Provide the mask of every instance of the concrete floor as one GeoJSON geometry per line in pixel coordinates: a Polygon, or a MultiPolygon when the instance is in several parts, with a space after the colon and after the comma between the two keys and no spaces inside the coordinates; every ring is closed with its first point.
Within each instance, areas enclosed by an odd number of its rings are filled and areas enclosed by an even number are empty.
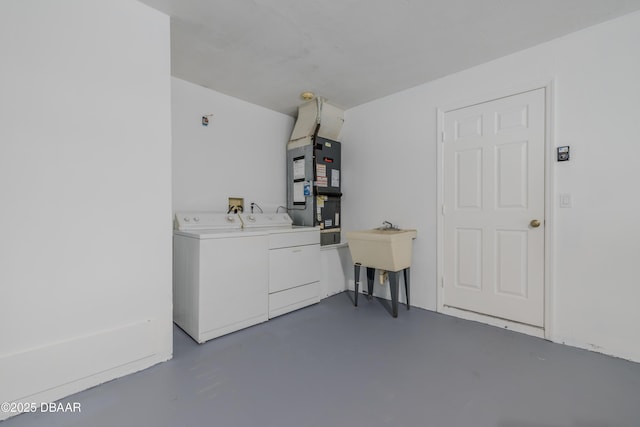
{"type": "Polygon", "coordinates": [[[111,426],[329,427],[349,426],[446,427],[640,427],[640,364],[630,362],[415,308],[408,311],[401,305],[397,320],[390,316],[387,301],[360,299],[360,307],[353,308],[351,293],[343,293],[324,300],[319,304],[272,320],[266,323],[198,345],[179,329],[175,330],[174,359],[141,372],[102,385],[67,398],[62,402],[80,402],[82,411],[78,414],[24,414],[1,423],[2,427],[111,426]]]}

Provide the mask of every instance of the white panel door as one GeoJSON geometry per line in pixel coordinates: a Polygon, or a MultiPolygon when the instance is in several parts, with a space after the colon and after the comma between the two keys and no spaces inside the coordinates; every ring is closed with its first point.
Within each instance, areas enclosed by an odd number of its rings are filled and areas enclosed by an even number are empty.
{"type": "Polygon", "coordinates": [[[526,324],[542,327],[544,316],[544,185],[545,94],[544,88],[447,112],[444,116],[443,158],[444,184],[444,305],[526,324]]]}

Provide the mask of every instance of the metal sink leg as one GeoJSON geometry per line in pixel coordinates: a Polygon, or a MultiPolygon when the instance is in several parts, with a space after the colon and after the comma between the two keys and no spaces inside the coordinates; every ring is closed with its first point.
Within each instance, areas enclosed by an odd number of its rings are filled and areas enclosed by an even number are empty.
{"type": "Polygon", "coordinates": [[[367,275],[368,293],[368,299],[371,300],[372,298],[374,285],[375,275],[375,268],[367,267],[366,270],[367,275]]]}
{"type": "Polygon", "coordinates": [[[391,293],[392,305],[392,315],[395,319],[398,315],[398,299],[399,281],[399,277],[398,272],[388,272],[389,281],[389,285],[391,293]]]}
{"type": "Polygon", "coordinates": [[[359,280],[360,282],[360,270],[361,264],[357,262],[354,266],[354,291],[355,289],[354,298],[354,306],[358,307],[359,280]]]}
{"type": "Polygon", "coordinates": [[[407,310],[411,309],[410,308],[410,268],[407,268],[403,270],[404,279],[405,283],[406,303],[407,310]]]}

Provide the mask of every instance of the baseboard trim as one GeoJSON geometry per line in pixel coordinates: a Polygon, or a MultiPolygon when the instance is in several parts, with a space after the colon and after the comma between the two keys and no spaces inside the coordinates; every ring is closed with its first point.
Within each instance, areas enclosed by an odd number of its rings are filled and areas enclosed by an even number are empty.
{"type": "MultiPolygon", "coordinates": [[[[151,320],[145,320],[139,322],[85,336],[70,339],[0,357],[0,376],[3,380],[3,386],[0,392],[0,401],[31,403],[51,402],[102,383],[146,368],[171,358],[171,349],[161,349],[161,335],[158,323],[151,320]]],[[[12,413],[0,413],[0,420],[18,414],[12,413]]]]}
{"type": "Polygon", "coordinates": [[[540,338],[545,338],[544,329],[499,318],[497,318],[481,314],[447,306],[444,306],[440,312],[440,313],[448,315],[497,327],[504,329],[512,330],[521,333],[540,338]]]}

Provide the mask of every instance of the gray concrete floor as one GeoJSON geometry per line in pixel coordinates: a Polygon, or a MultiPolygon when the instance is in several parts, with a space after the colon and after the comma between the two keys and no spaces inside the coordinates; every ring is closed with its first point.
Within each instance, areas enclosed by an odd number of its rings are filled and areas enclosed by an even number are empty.
{"type": "Polygon", "coordinates": [[[79,402],[83,411],[78,414],[24,414],[1,423],[2,427],[109,426],[332,427],[336,426],[507,427],[571,427],[640,426],[640,364],[630,362],[415,308],[408,311],[401,305],[397,320],[390,317],[388,301],[359,299],[360,307],[352,307],[352,293],[343,293],[324,300],[319,304],[272,320],[266,323],[198,345],[176,327],[173,360],[71,396],[62,402],[79,402]]]}

